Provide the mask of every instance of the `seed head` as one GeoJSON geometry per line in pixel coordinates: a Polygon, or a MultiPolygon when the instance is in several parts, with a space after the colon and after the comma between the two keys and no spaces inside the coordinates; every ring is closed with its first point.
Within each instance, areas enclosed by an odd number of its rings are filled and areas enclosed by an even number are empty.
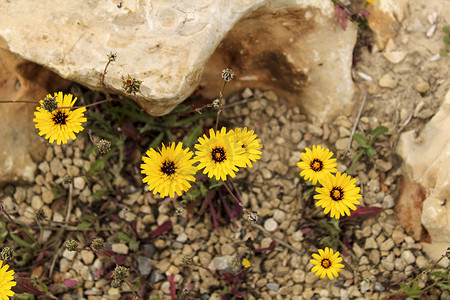
{"type": "Polygon", "coordinates": [[[100,251],[105,248],[104,240],[101,238],[94,238],[91,243],[90,247],[95,251],[97,252],[100,251]]]}
{"type": "Polygon", "coordinates": [[[67,241],[65,246],[68,251],[77,251],[78,249],[78,242],[72,239],[67,241]]]}
{"type": "Polygon", "coordinates": [[[44,210],[42,209],[44,208],[39,208],[41,209],[38,209],[35,213],[34,219],[37,221],[42,221],[46,219],[47,217],[44,210]]]}
{"type": "Polygon", "coordinates": [[[185,294],[189,294],[189,289],[185,288],[183,290],[184,295],[185,294]]]}
{"type": "Polygon", "coordinates": [[[111,53],[107,55],[108,57],[108,61],[111,62],[115,61],[117,56],[117,53],[109,52],[111,53]]]}
{"type": "Polygon", "coordinates": [[[256,223],[258,220],[258,214],[257,212],[253,212],[249,214],[248,217],[248,221],[251,223],[256,223]]]}
{"type": "Polygon", "coordinates": [[[51,97],[47,97],[43,99],[43,105],[42,105],[44,109],[51,113],[52,112],[57,109],[58,109],[58,105],[56,99],[57,98],[51,97]]]}
{"type": "Polygon", "coordinates": [[[106,140],[102,139],[98,142],[97,147],[98,149],[101,154],[105,154],[109,152],[111,149],[111,142],[110,142],[106,140]]]}
{"type": "Polygon", "coordinates": [[[185,210],[183,207],[180,206],[176,208],[176,214],[180,216],[182,216],[184,214],[185,210]]]}
{"type": "Polygon", "coordinates": [[[220,102],[219,99],[215,99],[214,101],[213,99],[213,107],[217,109],[219,108],[219,106],[220,102]]]}
{"type": "Polygon", "coordinates": [[[121,283],[122,282],[115,279],[113,279],[111,283],[111,286],[114,288],[119,288],[121,283]]]}
{"type": "Polygon", "coordinates": [[[130,75],[126,75],[128,76],[126,78],[122,76],[122,81],[123,85],[122,87],[126,92],[131,94],[132,93],[138,92],[140,90],[140,86],[142,82],[142,81],[136,79],[131,77],[130,75]]]}
{"type": "Polygon", "coordinates": [[[231,264],[233,268],[233,269],[236,273],[237,269],[238,271],[241,265],[241,259],[234,257],[236,258],[231,259],[231,264]]]}
{"type": "Polygon", "coordinates": [[[234,77],[234,73],[231,69],[227,68],[222,71],[222,76],[223,80],[227,82],[231,81],[234,77]]]}
{"type": "Polygon", "coordinates": [[[186,265],[190,265],[193,264],[193,259],[190,257],[183,257],[182,262],[182,263],[186,265]]]}
{"type": "Polygon", "coordinates": [[[64,175],[63,179],[63,183],[66,184],[71,184],[72,182],[72,177],[66,174],[67,175],[64,175]]]}
{"type": "Polygon", "coordinates": [[[12,248],[8,247],[4,247],[1,252],[1,257],[4,261],[12,259],[14,256],[14,252],[12,248]]]}
{"type": "Polygon", "coordinates": [[[122,266],[116,265],[116,267],[113,273],[113,277],[115,281],[116,280],[120,282],[124,280],[128,277],[128,268],[122,266]]]}

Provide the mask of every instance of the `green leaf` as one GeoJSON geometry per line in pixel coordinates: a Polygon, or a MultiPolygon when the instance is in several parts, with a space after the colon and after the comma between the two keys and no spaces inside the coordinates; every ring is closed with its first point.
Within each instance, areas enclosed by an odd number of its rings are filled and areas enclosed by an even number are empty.
{"type": "Polygon", "coordinates": [[[373,129],[371,133],[372,139],[374,139],[378,136],[387,132],[388,132],[388,128],[384,126],[380,126],[376,127],[374,130],[373,129]]]}
{"type": "Polygon", "coordinates": [[[164,136],[164,133],[162,132],[160,132],[158,136],[153,140],[149,146],[149,148],[158,149],[158,147],[160,147],[161,142],[164,136]]]}
{"type": "Polygon", "coordinates": [[[33,249],[33,245],[29,243],[28,243],[13,233],[10,233],[10,237],[18,244],[23,247],[30,248],[28,249],[33,249]]]}
{"type": "Polygon", "coordinates": [[[375,150],[371,147],[367,149],[366,148],[366,153],[368,157],[371,157],[376,154],[376,150],[375,150]]]}
{"type": "Polygon", "coordinates": [[[362,147],[365,148],[369,148],[369,141],[365,136],[360,133],[356,133],[353,135],[353,139],[362,147]]]}
{"type": "Polygon", "coordinates": [[[200,119],[214,118],[218,115],[217,114],[216,112],[204,112],[206,113],[199,114],[195,114],[188,117],[186,117],[168,124],[171,127],[181,127],[189,125],[194,122],[200,119]]]}
{"type": "Polygon", "coordinates": [[[139,129],[139,132],[142,133],[153,130],[154,131],[159,131],[163,130],[163,127],[156,125],[151,124],[147,124],[145,125],[139,129]]]}
{"type": "Polygon", "coordinates": [[[449,27],[445,26],[444,26],[442,30],[443,30],[444,33],[449,34],[450,34],[450,30],[449,27]]]}
{"type": "Polygon", "coordinates": [[[77,225],[78,230],[84,230],[90,228],[92,225],[92,223],[88,222],[82,222],[77,225]]]}
{"type": "Polygon", "coordinates": [[[102,198],[103,196],[108,194],[108,188],[104,187],[100,189],[95,191],[92,195],[92,201],[96,201],[102,198]]]}
{"type": "Polygon", "coordinates": [[[139,245],[141,243],[134,238],[129,242],[129,249],[130,249],[135,252],[139,250],[139,245]]]}
{"type": "Polygon", "coordinates": [[[449,285],[442,283],[437,283],[437,285],[443,289],[448,290],[450,290],[450,285],[449,285]]]}
{"type": "Polygon", "coordinates": [[[119,231],[118,236],[120,240],[121,241],[125,243],[127,243],[131,241],[131,238],[129,236],[122,232],[120,232],[119,231]]]}
{"type": "Polygon", "coordinates": [[[446,35],[445,35],[443,39],[445,43],[445,44],[449,44],[450,42],[450,36],[446,35]]]}
{"type": "Polygon", "coordinates": [[[192,147],[192,146],[202,133],[202,127],[197,125],[191,128],[188,133],[183,139],[183,144],[187,147],[192,147]]]}
{"type": "Polygon", "coordinates": [[[441,48],[439,54],[441,57],[445,56],[447,52],[446,49],[441,48]]]}
{"type": "Polygon", "coordinates": [[[442,278],[446,280],[450,280],[450,276],[449,275],[439,271],[434,271],[436,272],[431,272],[430,275],[435,277],[442,278]]]}

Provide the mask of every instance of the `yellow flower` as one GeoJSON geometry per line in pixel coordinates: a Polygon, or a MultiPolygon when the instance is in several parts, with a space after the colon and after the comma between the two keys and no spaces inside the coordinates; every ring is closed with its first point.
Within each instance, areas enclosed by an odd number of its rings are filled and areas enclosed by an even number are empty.
{"type": "Polygon", "coordinates": [[[161,149],[159,149],[158,152],[153,149],[149,149],[145,154],[149,157],[144,156],[142,157],[143,163],[141,166],[141,173],[147,175],[143,180],[143,182],[148,184],[148,189],[155,194],[159,192],[161,197],[169,196],[174,197],[175,193],[179,196],[185,191],[189,190],[191,186],[190,181],[195,181],[196,166],[193,166],[194,160],[192,159],[193,153],[187,149],[182,149],[182,144],[180,141],[175,147],[175,143],[169,144],[168,148],[163,144],[161,149]]]}
{"type": "Polygon", "coordinates": [[[194,146],[198,151],[195,152],[197,161],[199,161],[199,165],[196,167],[200,170],[204,168],[203,173],[208,175],[211,179],[214,175],[217,180],[221,179],[225,182],[227,175],[235,177],[238,170],[237,166],[241,166],[245,164],[243,155],[244,149],[236,142],[235,135],[230,132],[226,133],[226,128],[222,128],[221,131],[216,132],[212,129],[210,129],[210,138],[204,135],[198,139],[198,143],[194,146]]]}
{"type": "MultiPolygon", "coordinates": [[[[49,143],[53,143],[56,139],[58,146],[62,143],[66,144],[69,138],[76,139],[76,134],[84,129],[80,124],[88,120],[84,117],[84,111],[87,111],[84,107],[73,110],[69,108],[57,109],[50,112],[42,107],[37,107],[37,111],[34,113],[35,117],[32,121],[36,123],[35,126],[39,131],[39,135],[46,135],[45,138],[49,139],[49,143]]],[[[54,94],[58,107],[72,107],[78,98],[72,99],[73,95],[69,94],[63,96],[63,92],[59,92],[54,94]]],[[[43,100],[41,100],[39,105],[43,106],[44,104],[43,100]]],[[[52,98],[52,96],[48,94],[47,98],[52,98]]]]}
{"type": "Polygon", "coordinates": [[[315,186],[318,180],[321,184],[321,179],[328,174],[337,172],[336,165],[337,167],[336,159],[331,159],[334,153],[329,150],[320,146],[313,145],[312,152],[308,147],[302,154],[301,161],[296,165],[301,169],[303,169],[300,174],[306,180],[310,180],[315,186]]]}
{"type": "Polygon", "coordinates": [[[9,267],[9,265],[5,264],[3,266],[3,262],[4,261],[0,260],[0,300],[8,300],[10,296],[11,297],[14,296],[15,292],[11,290],[12,287],[16,285],[16,283],[14,280],[14,271],[12,270],[7,271],[9,267]]]}
{"type": "Polygon", "coordinates": [[[334,277],[338,277],[338,272],[340,272],[344,265],[338,263],[343,260],[342,257],[339,257],[339,252],[334,253],[333,249],[327,247],[324,249],[318,249],[319,254],[315,253],[312,254],[313,260],[312,258],[309,262],[315,266],[311,270],[316,276],[320,276],[320,279],[324,279],[326,275],[331,281],[334,277]]]}
{"type": "Polygon", "coordinates": [[[346,214],[350,216],[350,209],[356,210],[356,205],[361,203],[357,200],[363,197],[359,194],[360,188],[355,186],[356,179],[353,179],[345,173],[336,172],[336,175],[329,174],[321,180],[322,187],[316,188],[316,190],[319,194],[314,196],[314,198],[319,200],[315,205],[324,208],[324,213],[327,214],[330,212],[330,216],[338,219],[346,214]]]}
{"type": "Polygon", "coordinates": [[[250,268],[251,267],[251,263],[248,259],[244,258],[242,261],[242,265],[246,268],[250,268]]]}
{"type": "Polygon", "coordinates": [[[229,132],[234,135],[236,139],[236,142],[245,150],[242,154],[242,164],[238,165],[238,167],[252,167],[251,161],[255,161],[259,159],[262,152],[258,150],[262,148],[260,139],[256,139],[257,135],[255,134],[253,130],[249,131],[248,132],[246,127],[243,128],[245,129],[237,128],[229,132]]]}
{"type": "Polygon", "coordinates": [[[367,0],[365,1],[369,4],[371,4],[375,1],[373,0],[367,0]]]}

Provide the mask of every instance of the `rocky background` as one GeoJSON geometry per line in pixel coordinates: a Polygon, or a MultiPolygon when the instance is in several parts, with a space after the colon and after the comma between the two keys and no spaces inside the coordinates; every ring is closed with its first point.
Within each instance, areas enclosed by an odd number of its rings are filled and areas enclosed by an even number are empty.
{"type": "MultiPolygon", "coordinates": [[[[243,219],[221,226],[218,235],[209,214],[192,216],[188,221],[176,214],[173,202],[155,198],[140,184],[139,159],[129,164],[114,185],[121,190],[114,203],[97,196],[103,185],[82,175],[98,158],[94,153],[84,156],[91,143],[85,134],[66,146],[49,146],[39,138],[31,121],[34,106],[27,104],[1,104],[2,133],[0,198],[6,210],[20,224],[39,230],[33,219],[35,210],[43,208],[50,220],[58,222],[69,221],[67,228],[46,226],[41,239],[53,256],[31,266],[32,273],[47,283],[73,279],[77,284],[58,296],[62,298],[117,299],[128,293],[129,287],[111,288],[109,276],[98,271],[111,269],[106,260],[90,251],[70,252],[64,249],[64,243],[70,236],[87,245],[93,235],[76,227],[86,215],[94,215],[99,220],[100,232],[112,254],[121,257],[138,271],[140,279],[150,284],[146,292],[148,300],[158,295],[170,299],[169,275],[173,275],[180,295],[183,288],[189,288],[185,299],[219,299],[226,289],[226,280],[219,279],[203,269],[183,264],[182,257],[193,257],[195,263],[216,270],[232,270],[231,259],[246,251],[245,240],[252,238],[255,248],[267,248],[275,239],[277,248],[256,255],[242,289],[248,299],[382,299],[392,294],[392,284],[425,269],[442,255],[450,244],[449,169],[449,126],[450,104],[448,55],[441,57],[437,54],[444,45],[442,27],[449,24],[449,9],[440,1],[412,1],[379,1],[371,12],[368,22],[374,33],[371,48],[364,44],[364,36],[356,39],[356,30],[350,24],[344,32],[334,18],[332,6],[322,1],[298,1],[295,9],[280,2],[273,7],[266,3],[241,5],[228,25],[215,26],[222,31],[216,36],[201,30],[200,14],[190,14],[185,8],[177,7],[184,14],[177,28],[174,12],[156,4],[146,13],[158,15],[163,27],[194,30],[185,36],[200,39],[196,32],[214,40],[197,42],[198,50],[188,52],[194,66],[187,67],[186,54],[180,58],[192,74],[179,78],[171,73],[183,74],[170,59],[188,42],[146,50],[162,60],[149,59],[155,66],[121,60],[109,69],[107,83],[114,89],[120,89],[120,76],[129,73],[144,79],[143,94],[152,113],[167,112],[202,82],[204,95],[214,97],[220,88],[220,69],[224,62],[235,70],[237,79],[229,87],[222,120],[230,126],[246,126],[254,130],[264,145],[262,159],[247,171],[241,171],[235,183],[245,205],[261,217],[256,226],[243,219]],[[345,256],[346,267],[334,281],[320,280],[311,273],[309,260],[327,232],[310,220],[322,216],[307,199],[308,186],[298,179],[296,164],[305,148],[317,144],[329,147],[338,157],[340,170],[345,171],[359,147],[355,140],[350,145],[350,156],[345,155],[355,121],[358,131],[367,134],[381,124],[390,130],[376,141],[376,157],[361,159],[352,175],[357,177],[364,198],[361,205],[382,208],[379,214],[341,224],[341,237],[354,255],[345,256]],[[118,232],[128,232],[131,221],[136,221],[136,230],[142,241],[138,252],[116,237],[118,232]],[[73,176],[72,210],[67,211],[67,194],[55,195],[53,182],[61,186],[64,175],[73,176]],[[174,226],[158,238],[150,239],[152,233],[169,219],[174,226]],[[260,23],[279,22],[281,17],[286,26],[262,33],[260,23]],[[170,79],[159,81],[159,73],[139,71],[138,66],[147,70],[162,69],[170,79]],[[281,38],[255,47],[264,34],[281,38]],[[306,32],[289,47],[285,45],[297,30],[306,32]],[[356,40],[357,64],[351,51],[356,40]],[[284,69],[281,57],[289,58],[284,69]],[[299,52],[306,53],[293,57],[288,54],[299,52]],[[355,117],[362,106],[360,120],[355,117]],[[153,85],[157,81],[167,89],[153,85]],[[272,58],[276,65],[266,65],[272,58]],[[176,79],[182,83],[167,83],[176,79]]],[[[61,11],[49,14],[54,23],[46,33],[29,34],[44,44],[34,48],[22,43],[19,35],[33,27],[33,20],[24,22],[12,3],[1,3],[7,11],[15,11],[16,17],[1,20],[2,48],[18,53],[23,59],[2,49],[0,74],[3,82],[0,93],[2,99],[38,100],[47,93],[67,88],[71,83],[40,65],[54,70],[63,77],[96,88],[112,44],[98,42],[94,37],[109,35],[82,18],[60,17],[61,11]],[[90,29],[80,32],[79,42],[73,37],[56,39],[52,30],[64,37],[60,30],[73,30],[71,25],[90,29]],[[83,43],[99,45],[94,55],[80,64],[81,51],[88,48],[83,43]],[[17,40],[6,30],[14,25],[17,29],[17,40]]],[[[104,12],[121,24],[138,8],[124,2],[122,8],[104,12]]],[[[112,176],[120,169],[111,161],[106,172],[112,176]]],[[[449,293],[437,294],[435,290],[429,299],[445,299],[449,293]]],[[[204,128],[212,127],[213,119],[198,122],[204,128]]],[[[71,90],[82,99],[79,86],[73,84],[71,90]]],[[[131,53],[118,51],[118,55],[132,60],[131,53]]],[[[211,15],[211,4],[198,7],[211,15]]],[[[418,284],[423,288],[428,278],[423,277],[418,284]]],[[[439,269],[448,266],[448,260],[442,260],[439,269]]],[[[124,41],[123,49],[129,49],[131,41],[124,41]]],[[[169,36],[165,42],[176,40],[169,36]]]]}

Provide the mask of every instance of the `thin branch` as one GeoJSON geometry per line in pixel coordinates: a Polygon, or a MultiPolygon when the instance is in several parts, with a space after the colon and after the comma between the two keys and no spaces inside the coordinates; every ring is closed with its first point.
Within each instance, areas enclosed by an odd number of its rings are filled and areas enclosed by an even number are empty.
{"type": "Polygon", "coordinates": [[[367,94],[366,94],[363,99],[358,113],[354,123],[350,137],[348,146],[346,150],[344,151],[349,154],[350,152],[352,141],[357,126],[362,113],[363,109],[364,108],[367,96],[367,94]]]}

